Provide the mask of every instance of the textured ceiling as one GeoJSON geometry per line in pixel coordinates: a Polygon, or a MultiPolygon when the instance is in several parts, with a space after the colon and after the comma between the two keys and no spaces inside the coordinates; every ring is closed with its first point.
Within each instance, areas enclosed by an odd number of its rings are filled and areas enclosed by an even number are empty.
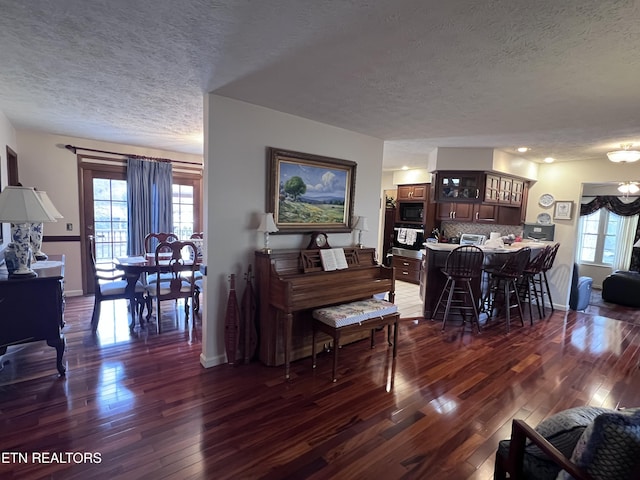
{"type": "Polygon", "coordinates": [[[509,150],[522,144],[533,148],[525,156],[537,162],[550,155],[560,160],[605,159],[605,152],[624,143],[640,144],[640,11],[637,1],[627,0],[446,0],[385,1],[333,0],[220,0],[126,0],[0,0],[0,108],[16,127],[86,138],[202,154],[203,93],[211,92],[385,139],[385,168],[421,163],[434,147],[490,147],[509,150]]]}

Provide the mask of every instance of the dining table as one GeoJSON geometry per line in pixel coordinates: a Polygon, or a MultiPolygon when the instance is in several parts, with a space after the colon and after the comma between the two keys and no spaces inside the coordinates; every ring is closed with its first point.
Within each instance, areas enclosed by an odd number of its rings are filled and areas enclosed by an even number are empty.
{"type": "MultiPolygon", "coordinates": [[[[135,305],[136,285],[139,279],[146,286],[146,275],[151,273],[162,272],[160,273],[171,271],[170,261],[171,255],[160,254],[159,260],[156,264],[156,253],[148,253],[144,255],[117,257],[115,264],[116,268],[123,271],[127,284],[124,291],[131,302],[130,305],[135,305]]],[[[184,270],[191,270],[192,260],[188,259],[184,261],[184,270]]],[[[146,302],[148,311],[146,319],[149,320],[151,316],[151,307],[150,302],[146,302]]],[[[135,325],[135,320],[136,312],[132,312],[132,320],[130,326],[132,329],[135,325]]],[[[143,310],[142,308],[139,313],[139,324],[141,325],[143,310]]],[[[200,266],[200,258],[196,258],[196,263],[200,266]]]]}

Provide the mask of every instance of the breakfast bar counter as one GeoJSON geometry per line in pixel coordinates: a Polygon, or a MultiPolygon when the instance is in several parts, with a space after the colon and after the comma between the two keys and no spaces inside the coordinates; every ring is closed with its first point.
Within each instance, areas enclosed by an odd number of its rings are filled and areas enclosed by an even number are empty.
{"type": "MultiPolygon", "coordinates": [[[[446,281],[445,275],[440,271],[444,266],[449,253],[461,245],[446,243],[427,243],[423,252],[420,276],[420,295],[423,302],[423,310],[424,318],[431,319],[437,304],[438,298],[446,281]]],[[[532,258],[542,249],[549,245],[555,245],[554,241],[525,241],[513,243],[500,248],[484,246],[478,246],[485,253],[485,264],[496,262],[501,255],[514,253],[525,247],[530,247],[532,258]]],[[[480,299],[480,282],[474,287],[474,294],[480,299]]]]}

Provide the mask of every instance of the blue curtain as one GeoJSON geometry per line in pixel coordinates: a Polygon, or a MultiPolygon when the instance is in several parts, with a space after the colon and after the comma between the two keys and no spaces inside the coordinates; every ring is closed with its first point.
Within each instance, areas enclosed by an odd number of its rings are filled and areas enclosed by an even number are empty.
{"type": "Polygon", "coordinates": [[[139,255],[144,253],[144,237],[150,232],[172,232],[172,163],[146,160],[137,158],[129,158],[127,166],[128,214],[128,228],[129,232],[127,249],[129,255],[139,255]]]}

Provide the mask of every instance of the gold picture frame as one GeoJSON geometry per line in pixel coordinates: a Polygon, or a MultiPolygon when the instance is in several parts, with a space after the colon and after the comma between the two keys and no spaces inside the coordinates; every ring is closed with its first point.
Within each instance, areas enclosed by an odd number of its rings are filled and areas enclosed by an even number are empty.
{"type": "Polygon", "coordinates": [[[266,211],[273,212],[275,223],[279,231],[291,233],[308,233],[313,231],[334,232],[350,232],[355,192],[356,162],[323,156],[267,147],[268,175],[266,211]]]}

